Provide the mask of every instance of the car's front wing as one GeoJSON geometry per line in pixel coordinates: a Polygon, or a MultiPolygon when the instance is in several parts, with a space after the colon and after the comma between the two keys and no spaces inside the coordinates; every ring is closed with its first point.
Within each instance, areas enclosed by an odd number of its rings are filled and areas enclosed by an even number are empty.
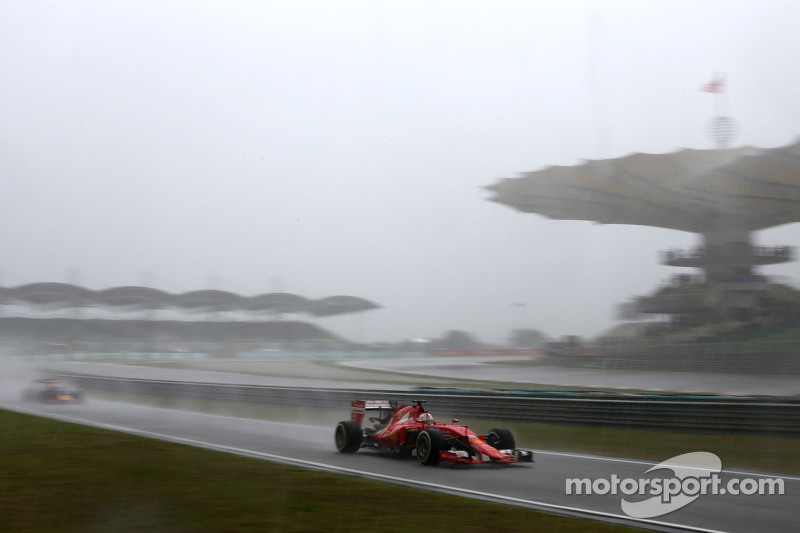
{"type": "Polygon", "coordinates": [[[509,449],[507,450],[498,450],[500,457],[491,457],[478,451],[472,453],[462,450],[439,450],[440,460],[446,462],[456,464],[504,463],[511,463],[534,462],[534,458],[533,451],[524,449],[509,449]]]}

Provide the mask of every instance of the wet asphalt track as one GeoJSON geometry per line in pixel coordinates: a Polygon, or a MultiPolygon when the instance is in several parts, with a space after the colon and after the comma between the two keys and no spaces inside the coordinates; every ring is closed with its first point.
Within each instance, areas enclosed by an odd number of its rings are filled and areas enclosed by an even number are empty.
{"type": "MultiPolygon", "coordinates": [[[[238,453],[269,454],[272,460],[313,463],[315,468],[349,469],[351,475],[372,476],[396,482],[403,480],[431,484],[430,488],[492,499],[492,494],[499,500],[560,512],[582,509],[626,519],[620,508],[620,496],[581,496],[564,494],[567,478],[610,478],[613,473],[620,478],[639,478],[652,465],[644,462],[536,451],[536,464],[499,467],[488,465],[469,467],[424,467],[412,459],[398,459],[367,451],[346,455],[337,453],[333,444],[333,428],[245,419],[157,408],[92,399],[81,405],[40,405],[24,403],[4,395],[2,406],[83,423],[95,424],[119,430],[137,432],[153,437],[190,440],[193,444],[230,447],[238,453]]],[[[683,509],[654,519],[649,526],[670,530],[670,524],[713,531],[749,532],[756,531],[796,531],[800,522],[800,477],[784,476],[786,494],[782,496],[703,496],[683,509]]],[[[754,477],[745,473],[725,473],[723,480],[732,477],[754,477]]]]}

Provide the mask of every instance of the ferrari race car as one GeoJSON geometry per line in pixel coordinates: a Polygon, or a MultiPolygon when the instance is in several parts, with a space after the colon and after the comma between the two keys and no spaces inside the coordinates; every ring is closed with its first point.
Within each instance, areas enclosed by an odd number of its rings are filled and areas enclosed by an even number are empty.
{"type": "Polygon", "coordinates": [[[376,448],[406,455],[415,455],[423,465],[435,465],[442,461],[454,464],[501,463],[533,462],[533,451],[516,449],[513,434],[507,429],[497,428],[484,435],[477,435],[453,418],[451,425],[436,421],[425,409],[423,400],[414,400],[411,405],[402,405],[398,407],[396,402],[381,400],[357,400],[352,403],[351,419],[338,423],[335,432],[335,445],[341,453],[353,453],[362,448],[376,448]],[[368,424],[363,424],[365,416],[368,424]]]}
{"type": "Polygon", "coordinates": [[[78,390],[71,390],[64,387],[58,380],[46,378],[33,381],[30,386],[23,391],[23,399],[27,401],[35,401],[43,403],[81,403],[83,400],[83,393],[78,390]]]}

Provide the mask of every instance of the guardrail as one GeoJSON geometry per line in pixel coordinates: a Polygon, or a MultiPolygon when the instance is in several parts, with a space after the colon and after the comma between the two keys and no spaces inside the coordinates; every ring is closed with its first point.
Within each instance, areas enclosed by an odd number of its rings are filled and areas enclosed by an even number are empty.
{"type": "Polygon", "coordinates": [[[92,362],[101,361],[166,361],[207,359],[208,355],[204,353],[194,352],[113,352],[109,353],[95,352],[77,352],[75,353],[64,353],[32,354],[17,356],[22,360],[32,363],[48,363],[68,361],[88,361],[92,362]]]}
{"type": "Polygon", "coordinates": [[[441,421],[454,417],[463,419],[474,418],[606,427],[672,430],[694,432],[751,433],[800,437],[800,399],[790,397],[771,399],[744,397],[642,395],[621,397],[605,393],[558,393],[518,391],[502,392],[463,390],[421,389],[405,391],[261,386],[121,378],[67,374],[48,372],[52,376],[68,380],[87,390],[169,397],[290,406],[341,408],[343,419],[349,414],[350,402],[358,398],[395,400],[406,403],[413,399],[427,399],[427,406],[441,421]]]}
{"type": "MultiPolygon", "coordinates": [[[[40,353],[17,356],[26,362],[41,363],[46,363],[68,361],[147,361],[204,360],[215,358],[207,352],[82,352],[78,351],[63,353],[40,353]]],[[[230,361],[269,360],[299,360],[312,359],[316,360],[325,359],[337,360],[346,359],[375,358],[420,357],[427,355],[422,352],[400,352],[340,351],[300,351],[278,350],[257,350],[253,351],[244,351],[237,354],[237,358],[230,361]]]]}

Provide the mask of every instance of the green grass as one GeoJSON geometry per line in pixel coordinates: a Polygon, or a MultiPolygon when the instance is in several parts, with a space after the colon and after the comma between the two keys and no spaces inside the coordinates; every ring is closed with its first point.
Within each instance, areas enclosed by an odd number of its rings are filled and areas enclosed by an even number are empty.
{"type": "Polygon", "coordinates": [[[333,474],[322,473],[207,450],[0,410],[0,514],[3,531],[24,532],[208,532],[379,531],[394,532],[452,530],[461,532],[500,531],[557,531],[563,533],[587,531],[615,532],[631,530],[617,526],[412,489],[333,474]]]}

